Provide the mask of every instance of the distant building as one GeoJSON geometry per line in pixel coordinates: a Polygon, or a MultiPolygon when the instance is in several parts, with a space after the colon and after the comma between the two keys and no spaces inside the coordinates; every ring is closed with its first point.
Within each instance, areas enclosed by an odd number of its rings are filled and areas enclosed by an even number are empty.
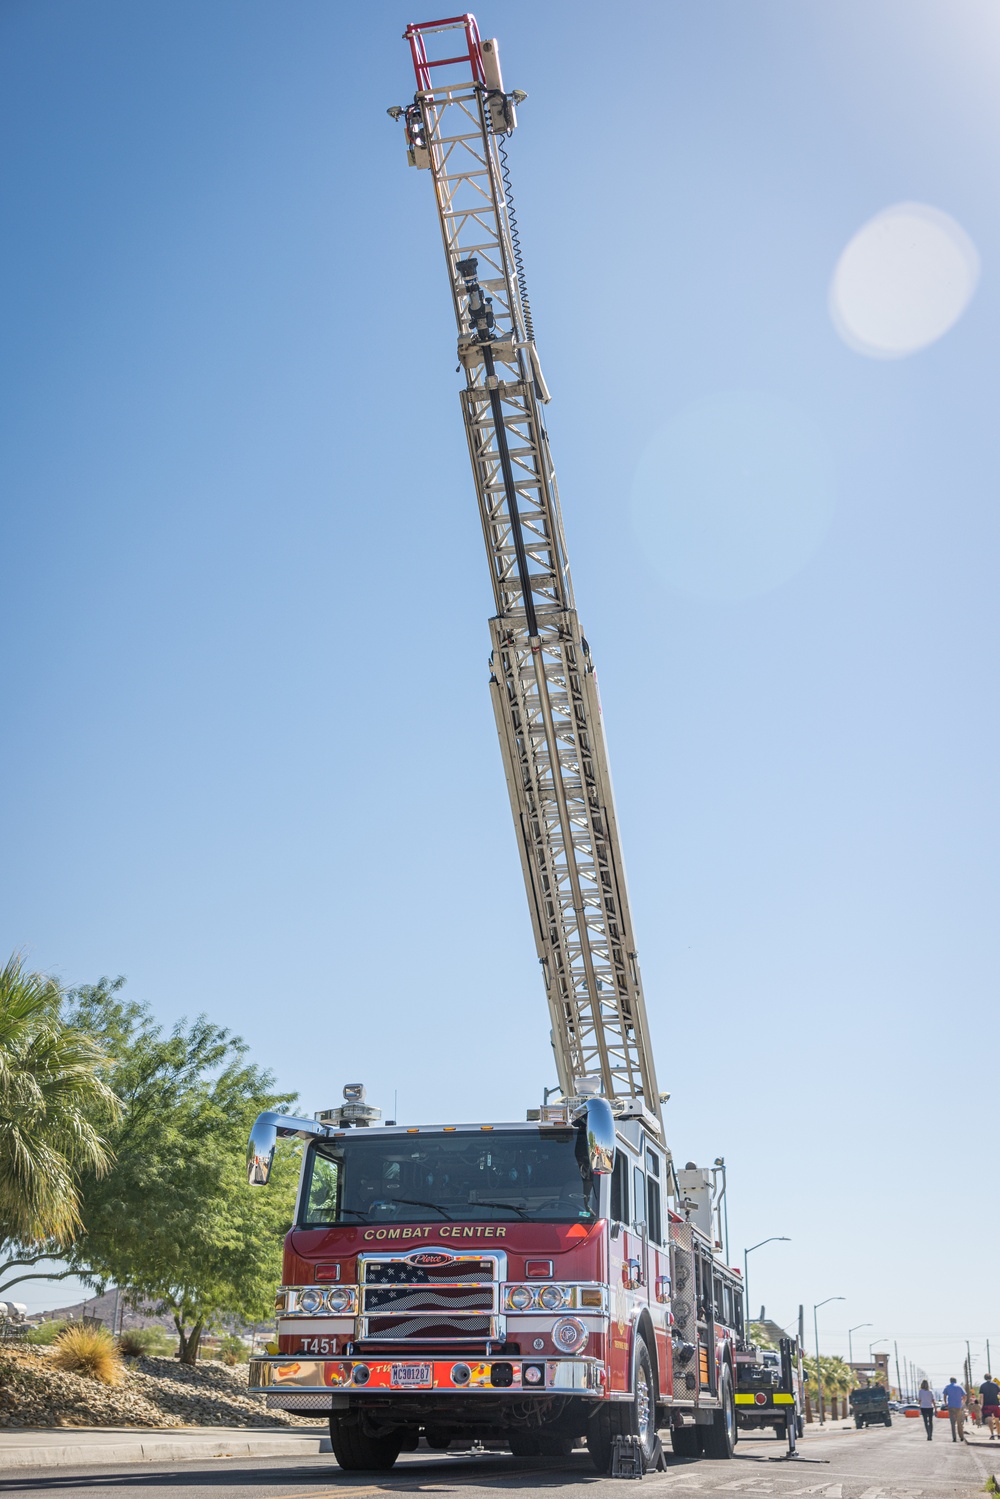
{"type": "Polygon", "coordinates": [[[875,1352],[871,1360],[860,1362],[853,1362],[849,1366],[856,1376],[858,1385],[863,1388],[872,1385],[882,1385],[887,1391],[891,1390],[889,1370],[889,1352],[875,1352]]]}

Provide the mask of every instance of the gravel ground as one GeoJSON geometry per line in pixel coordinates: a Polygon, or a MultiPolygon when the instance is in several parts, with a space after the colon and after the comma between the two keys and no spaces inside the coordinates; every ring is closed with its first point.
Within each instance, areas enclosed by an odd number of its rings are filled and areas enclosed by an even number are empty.
{"type": "Polygon", "coordinates": [[[0,1427],[107,1426],[170,1427],[188,1426],[269,1427],[295,1425],[315,1426],[314,1421],[277,1410],[267,1410],[263,1396],[248,1393],[246,1365],[229,1368],[217,1363],[200,1363],[194,1369],[173,1359],[148,1357],[127,1361],[125,1379],[116,1387],[53,1368],[48,1349],[5,1349],[0,1354],[0,1427]]]}

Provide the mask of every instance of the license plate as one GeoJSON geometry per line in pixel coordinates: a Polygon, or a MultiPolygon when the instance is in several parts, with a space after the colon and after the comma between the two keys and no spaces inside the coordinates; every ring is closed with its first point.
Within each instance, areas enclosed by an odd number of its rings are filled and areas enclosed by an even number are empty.
{"type": "Polygon", "coordinates": [[[391,1385],[399,1387],[426,1387],[432,1384],[432,1366],[428,1364],[391,1364],[391,1385]]]}

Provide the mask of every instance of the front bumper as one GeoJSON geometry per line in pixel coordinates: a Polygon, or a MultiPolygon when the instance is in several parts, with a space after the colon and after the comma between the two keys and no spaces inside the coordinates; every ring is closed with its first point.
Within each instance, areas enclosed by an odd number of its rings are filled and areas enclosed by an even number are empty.
{"type": "Polygon", "coordinates": [[[249,1389],[270,1394],[311,1395],[385,1393],[451,1395],[513,1394],[522,1399],[532,1395],[572,1394],[595,1399],[603,1398],[607,1389],[604,1365],[593,1358],[560,1359],[550,1357],[473,1360],[403,1357],[392,1359],[298,1359],[280,1355],[252,1357],[249,1368],[249,1389]],[[525,1367],[540,1372],[537,1381],[523,1378],[525,1367]]]}

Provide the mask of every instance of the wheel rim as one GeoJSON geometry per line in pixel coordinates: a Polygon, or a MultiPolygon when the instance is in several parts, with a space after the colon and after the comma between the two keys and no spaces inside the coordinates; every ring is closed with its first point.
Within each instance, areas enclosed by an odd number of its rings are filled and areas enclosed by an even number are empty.
{"type": "Polygon", "coordinates": [[[636,1405],[638,1433],[641,1444],[648,1448],[651,1439],[652,1407],[648,1370],[645,1361],[641,1361],[637,1370],[636,1391],[636,1405]]]}

